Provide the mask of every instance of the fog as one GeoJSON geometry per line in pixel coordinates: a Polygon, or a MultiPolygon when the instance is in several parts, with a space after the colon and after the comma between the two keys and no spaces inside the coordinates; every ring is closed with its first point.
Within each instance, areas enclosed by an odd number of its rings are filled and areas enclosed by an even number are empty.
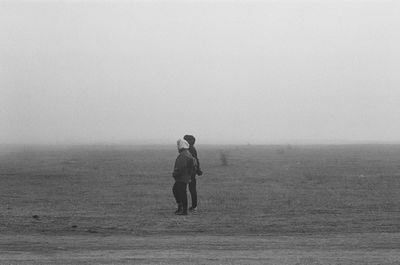
{"type": "Polygon", "coordinates": [[[395,1],[238,1],[163,1],[110,2],[90,1],[57,2],[27,1],[0,1],[0,143],[173,143],[185,134],[194,134],[200,143],[266,144],[277,143],[400,142],[400,15],[400,5],[395,1]]]}

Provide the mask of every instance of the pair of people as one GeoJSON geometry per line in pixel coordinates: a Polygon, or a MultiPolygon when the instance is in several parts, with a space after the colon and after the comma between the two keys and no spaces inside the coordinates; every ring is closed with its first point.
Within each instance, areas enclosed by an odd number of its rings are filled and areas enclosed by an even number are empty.
{"type": "Polygon", "coordinates": [[[191,211],[197,211],[197,198],[196,175],[202,175],[199,160],[197,156],[197,151],[194,146],[195,141],[195,137],[191,135],[185,135],[183,139],[179,139],[177,142],[177,146],[179,154],[175,162],[174,168],[173,175],[175,182],[173,186],[173,193],[176,201],[178,205],[178,208],[175,214],[180,215],[187,215],[188,211],[187,187],[189,183],[189,189],[191,196],[192,202],[192,206],[188,209],[191,211]]]}

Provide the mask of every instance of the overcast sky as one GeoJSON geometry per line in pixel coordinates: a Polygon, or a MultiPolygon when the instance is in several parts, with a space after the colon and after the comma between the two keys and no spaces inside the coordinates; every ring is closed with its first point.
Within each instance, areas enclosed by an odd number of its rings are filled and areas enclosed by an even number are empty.
{"type": "Polygon", "coordinates": [[[111,2],[88,1],[56,2],[28,1],[0,1],[0,143],[105,143],[146,142],[164,143],[173,142],[187,133],[194,134],[200,143],[273,143],[363,141],[400,142],[400,4],[395,1],[248,1],[163,1],[111,2]]]}

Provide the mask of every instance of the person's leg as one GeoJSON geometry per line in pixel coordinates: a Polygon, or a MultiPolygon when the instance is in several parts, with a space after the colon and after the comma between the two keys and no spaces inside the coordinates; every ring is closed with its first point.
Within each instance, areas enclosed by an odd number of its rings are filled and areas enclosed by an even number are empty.
{"type": "Polygon", "coordinates": [[[187,214],[188,206],[187,189],[187,183],[183,183],[182,192],[182,198],[181,196],[182,200],[183,212],[187,214]]]}
{"type": "Polygon", "coordinates": [[[191,209],[195,209],[197,206],[197,195],[196,182],[196,178],[194,177],[189,184],[189,189],[191,196],[192,205],[191,209]]]}
{"type": "Polygon", "coordinates": [[[173,190],[172,188],[173,194],[175,199],[177,204],[178,204],[178,209],[174,212],[177,213],[179,212],[182,211],[182,204],[179,192],[179,186],[178,182],[175,182],[173,186],[173,190]]]}
{"type": "Polygon", "coordinates": [[[187,213],[187,189],[186,191],[187,184],[182,182],[177,182],[177,191],[179,200],[182,206],[181,211],[180,211],[176,214],[182,215],[186,215],[187,213]]]}
{"type": "Polygon", "coordinates": [[[172,189],[174,197],[176,201],[176,203],[180,204],[178,203],[180,203],[178,191],[178,182],[175,182],[172,189]]]}

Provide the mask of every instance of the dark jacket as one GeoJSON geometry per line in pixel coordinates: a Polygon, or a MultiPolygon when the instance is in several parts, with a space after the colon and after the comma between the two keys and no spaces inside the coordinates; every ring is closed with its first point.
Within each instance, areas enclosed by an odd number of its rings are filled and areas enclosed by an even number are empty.
{"type": "Polygon", "coordinates": [[[198,175],[202,175],[202,172],[200,167],[200,163],[197,155],[197,151],[193,145],[191,145],[190,144],[189,151],[193,157],[196,161],[196,168],[194,173],[198,175]]]}
{"type": "Polygon", "coordinates": [[[196,139],[193,135],[185,135],[184,138],[189,144],[189,151],[196,161],[195,160],[196,167],[194,172],[193,173],[192,178],[195,178],[196,174],[200,176],[203,174],[200,167],[200,163],[198,158],[197,151],[194,146],[196,139]]]}
{"type": "Polygon", "coordinates": [[[195,164],[193,156],[190,154],[189,150],[185,149],[181,151],[176,159],[174,167],[173,176],[176,182],[179,182],[190,183],[191,179],[191,177],[195,171],[195,164]]]}

